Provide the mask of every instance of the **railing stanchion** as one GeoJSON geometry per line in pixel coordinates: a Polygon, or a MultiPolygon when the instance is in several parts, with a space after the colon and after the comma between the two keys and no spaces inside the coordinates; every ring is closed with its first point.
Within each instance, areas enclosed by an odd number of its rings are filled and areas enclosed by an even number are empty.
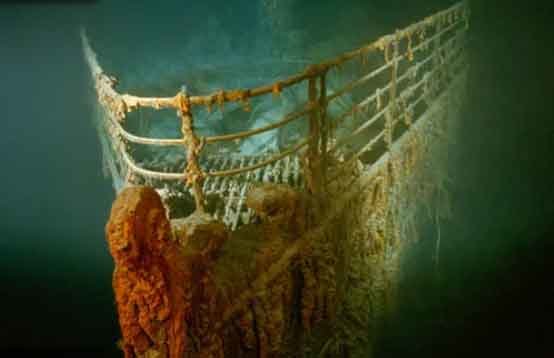
{"type": "Polygon", "coordinates": [[[308,188],[312,194],[318,195],[320,193],[321,185],[321,159],[319,151],[321,124],[319,119],[320,111],[317,105],[318,103],[316,83],[316,77],[310,77],[308,84],[308,96],[310,104],[313,105],[309,117],[309,126],[310,140],[308,149],[307,164],[307,176],[306,176],[308,188]]]}
{"type": "Polygon", "coordinates": [[[387,147],[390,151],[394,135],[394,130],[395,118],[397,114],[397,87],[399,55],[399,42],[400,40],[397,31],[394,41],[392,42],[393,48],[393,59],[392,57],[393,64],[391,70],[391,78],[389,94],[389,107],[385,115],[386,120],[385,127],[385,139],[387,147]]]}
{"type": "Polygon", "coordinates": [[[185,171],[185,182],[187,186],[191,187],[196,206],[196,210],[204,212],[205,208],[204,198],[202,190],[202,187],[205,176],[198,163],[198,158],[203,146],[203,142],[195,135],[193,128],[193,117],[190,108],[190,104],[189,97],[184,89],[176,98],[177,100],[178,114],[181,119],[182,123],[181,129],[186,148],[187,160],[185,171]]]}
{"type": "Polygon", "coordinates": [[[330,123],[327,117],[327,102],[326,79],[326,72],[323,72],[320,77],[319,112],[321,141],[320,146],[321,166],[322,182],[325,188],[327,180],[327,161],[328,139],[330,123]]]}

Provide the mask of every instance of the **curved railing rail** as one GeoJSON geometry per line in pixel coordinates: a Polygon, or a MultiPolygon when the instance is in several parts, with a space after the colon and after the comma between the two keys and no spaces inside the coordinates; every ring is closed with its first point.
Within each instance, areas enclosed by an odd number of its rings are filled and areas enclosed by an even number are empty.
{"type": "MultiPolygon", "coordinates": [[[[182,91],[171,97],[143,97],[118,93],[115,88],[117,81],[103,71],[84,31],[81,33],[85,57],[91,71],[99,101],[106,114],[106,125],[120,163],[127,175],[126,182],[133,175],[160,181],[182,180],[189,187],[199,211],[205,208],[205,194],[218,178],[232,176],[259,177],[260,171],[274,166],[290,172],[289,164],[295,162],[295,170],[300,170],[297,155],[303,158],[302,172],[308,190],[316,195],[331,181],[340,176],[340,170],[328,179],[327,166],[329,156],[346,156],[342,163],[346,168],[348,163],[360,158],[380,144],[389,149],[401,125],[406,130],[423,114],[430,103],[446,88],[448,83],[464,66],[464,36],[469,22],[469,6],[463,1],[423,20],[360,48],[319,64],[310,65],[302,72],[268,85],[247,89],[222,90],[203,96],[192,96],[182,91]],[[251,98],[267,95],[278,96],[285,88],[307,83],[307,102],[303,107],[276,119],[273,123],[257,128],[230,134],[202,137],[194,129],[194,113],[196,107],[205,107],[208,111],[214,106],[224,107],[227,102],[238,102],[248,112],[251,98]],[[308,120],[309,134],[293,145],[260,159],[227,161],[235,167],[209,167],[217,161],[208,159],[206,165],[200,165],[200,158],[206,145],[229,141],[238,141],[280,128],[296,120],[308,120]],[[123,127],[128,114],[138,108],[175,109],[180,120],[182,138],[170,139],[145,137],[130,133],[123,127]],[[128,143],[155,146],[182,146],[186,155],[186,165],[183,172],[165,172],[141,167],[127,151],[128,143]],[[363,71],[367,70],[369,54],[383,53],[382,64],[331,92],[327,88],[327,76],[331,70],[340,70],[341,66],[352,65],[363,71]],[[388,71],[390,75],[385,85],[375,84],[366,97],[338,116],[329,116],[328,109],[337,98],[352,93],[373,80],[387,76],[388,71]],[[353,62],[357,57],[361,60],[359,67],[353,62]],[[380,128],[375,128],[378,122],[384,125],[380,128]]],[[[227,190],[242,206],[246,184],[235,188],[227,182],[227,190]]],[[[238,220],[235,216],[231,221],[235,227],[238,220]]],[[[236,216],[242,210],[235,208],[236,216]]]]}

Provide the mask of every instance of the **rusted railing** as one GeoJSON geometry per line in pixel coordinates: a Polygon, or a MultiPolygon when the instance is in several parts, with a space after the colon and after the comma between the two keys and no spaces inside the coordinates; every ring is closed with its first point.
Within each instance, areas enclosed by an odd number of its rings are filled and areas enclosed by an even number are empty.
{"type": "MultiPolygon", "coordinates": [[[[363,156],[382,142],[388,150],[395,139],[395,130],[403,123],[408,129],[412,122],[422,115],[426,107],[446,86],[449,80],[464,66],[463,40],[469,19],[469,8],[466,2],[460,2],[452,7],[358,49],[322,63],[309,66],[303,72],[271,84],[249,89],[222,90],[203,96],[195,96],[181,91],[172,97],[142,97],[118,93],[115,88],[117,82],[102,70],[84,32],[82,36],[84,52],[93,77],[99,101],[106,114],[106,126],[128,177],[135,175],[161,181],[183,180],[194,197],[197,210],[204,210],[206,192],[212,189],[217,177],[244,175],[247,182],[272,165],[286,168],[287,172],[300,169],[298,155],[303,157],[302,173],[306,188],[313,194],[319,194],[327,184],[340,177],[340,170],[329,177],[328,170],[329,156],[348,155],[343,162],[344,167],[363,156]],[[273,123],[254,129],[230,134],[202,137],[194,130],[195,108],[202,106],[210,110],[214,106],[222,107],[228,102],[238,102],[248,111],[251,98],[267,95],[279,95],[284,89],[307,82],[307,101],[303,107],[276,119],[273,123]],[[259,159],[243,159],[238,166],[225,168],[209,167],[216,160],[208,160],[208,168],[202,168],[199,159],[206,145],[222,142],[237,141],[280,128],[294,121],[303,119],[309,122],[309,134],[290,147],[259,159]],[[148,138],[129,133],[123,125],[128,114],[138,108],[175,109],[181,121],[181,139],[148,138]],[[183,146],[186,153],[186,165],[183,172],[165,172],[142,168],[127,151],[128,143],[156,146],[183,146]],[[328,73],[361,58],[361,69],[366,69],[368,55],[383,52],[383,64],[334,91],[329,91],[327,81],[328,73]],[[390,70],[390,77],[385,86],[376,86],[367,97],[337,117],[329,116],[328,109],[337,98],[350,93],[380,76],[384,76],[390,70]],[[337,131],[349,125],[357,126],[345,135],[337,135],[337,131]],[[379,121],[384,122],[381,130],[374,128],[379,121]],[[356,143],[358,148],[345,148],[356,143]],[[292,162],[297,164],[291,169],[292,162]]],[[[238,201],[234,216],[229,222],[236,228],[247,185],[226,190],[238,201]]],[[[231,204],[227,204],[226,213],[231,204]]]]}

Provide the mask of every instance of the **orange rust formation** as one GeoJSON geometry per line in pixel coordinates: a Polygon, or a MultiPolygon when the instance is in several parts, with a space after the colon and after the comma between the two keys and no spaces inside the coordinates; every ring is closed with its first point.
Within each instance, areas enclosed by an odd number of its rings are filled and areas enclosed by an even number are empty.
{"type": "Polygon", "coordinates": [[[122,191],[114,202],[106,231],[109,248],[115,263],[113,278],[113,285],[122,335],[121,346],[126,358],[147,356],[156,353],[173,358],[182,357],[186,348],[186,331],[185,320],[189,311],[190,303],[186,295],[189,290],[186,285],[190,283],[190,273],[186,270],[185,261],[176,243],[171,240],[171,226],[165,215],[165,210],[157,193],[150,187],[131,187],[122,191]]]}
{"type": "Polygon", "coordinates": [[[302,348],[312,344],[322,347],[325,342],[316,342],[323,332],[333,332],[340,296],[337,271],[339,266],[338,246],[332,237],[340,237],[343,229],[338,218],[334,229],[326,233],[317,243],[310,241],[299,254],[283,260],[291,248],[302,242],[304,234],[317,222],[310,197],[285,185],[262,184],[252,188],[247,196],[247,206],[256,213],[259,222],[246,225],[235,232],[229,232],[224,224],[206,213],[198,211],[185,218],[169,221],[159,196],[155,190],[145,187],[130,187],[122,191],[114,203],[106,231],[109,247],[115,262],[113,283],[122,337],[121,344],[125,357],[158,358],[286,357],[299,355],[302,348]]]}
{"type": "Polygon", "coordinates": [[[224,224],[205,213],[198,211],[186,218],[168,221],[161,201],[155,190],[145,187],[131,187],[123,190],[114,203],[106,231],[109,247],[115,263],[113,283],[122,335],[121,345],[126,357],[176,357],[199,358],[232,356],[241,357],[277,357],[292,346],[302,330],[310,330],[312,324],[320,320],[323,300],[313,296],[314,287],[322,288],[313,270],[315,258],[305,257],[298,264],[279,268],[280,273],[261,291],[255,290],[250,298],[243,302],[236,315],[226,317],[225,311],[242,301],[237,300],[242,293],[252,289],[251,282],[272,270],[290,243],[300,238],[307,228],[307,198],[285,185],[265,184],[252,188],[247,198],[248,206],[255,211],[261,221],[232,239],[235,243],[225,246],[231,236],[224,224]],[[244,253],[239,253],[243,244],[252,247],[244,253]],[[233,261],[232,256],[243,255],[244,261],[233,261]],[[300,301],[295,301],[300,294],[300,301]]]}

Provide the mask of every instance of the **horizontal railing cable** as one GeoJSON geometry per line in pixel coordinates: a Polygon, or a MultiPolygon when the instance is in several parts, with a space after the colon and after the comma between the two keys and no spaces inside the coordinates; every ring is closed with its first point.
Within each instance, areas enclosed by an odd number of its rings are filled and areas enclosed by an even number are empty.
{"type": "Polygon", "coordinates": [[[206,172],[206,175],[214,177],[221,176],[227,176],[234,175],[253,170],[266,166],[275,162],[298,151],[299,150],[310,142],[310,138],[306,138],[294,146],[270,158],[255,165],[250,166],[242,168],[220,171],[206,172]]]}
{"type": "MultiPolygon", "coordinates": [[[[409,36],[418,29],[431,26],[439,21],[443,21],[451,14],[465,17],[464,13],[460,14],[455,13],[464,9],[464,2],[460,2],[447,9],[441,11],[390,35],[386,35],[367,45],[322,63],[309,66],[305,71],[274,83],[247,90],[238,89],[226,91],[220,91],[204,96],[192,96],[188,99],[191,105],[205,105],[222,104],[226,102],[242,102],[250,98],[270,93],[274,93],[308,79],[320,76],[332,68],[339,66],[349,60],[376,50],[385,48],[399,38],[409,36]]],[[[141,97],[128,94],[119,94],[113,88],[108,94],[118,98],[124,102],[127,112],[139,107],[166,108],[179,108],[178,95],[171,97],[141,97]]],[[[86,57],[90,57],[89,63],[94,62],[95,66],[91,66],[94,77],[103,73],[90,46],[87,38],[83,30],[82,37],[86,57]]]]}
{"type": "MultiPolygon", "coordinates": [[[[327,97],[327,101],[329,102],[361,85],[371,79],[376,77],[384,71],[390,68],[394,63],[394,61],[400,61],[408,57],[404,54],[392,59],[380,67],[367,74],[360,78],[350,82],[345,85],[344,86],[327,97]]],[[[412,49],[413,53],[418,51],[427,47],[430,43],[454,28],[460,24],[460,21],[458,21],[443,29],[438,33],[433,35],[427,39],[423,41],[412,49]]],[[[454,39],[455,37],[451,38],[454,39]]]]}
{"type": "Polygon", "coordinates": [[[302,110],[290,113],[286,115],[280,120],[274,123],[258,128],[246,131],[231,134],[215,136],[205,137],[204,139],[206,143],[212,143],[222,141],[230,141],[239,139],[243,139],[257,134],[276,129],[285,125],[294,120],[307,114],[313,110],[320,108],[316,102],[312,104],[306,104],[306,108],[302,110]]]}
{"type": "MultiPolygon", "coordinates": [[[[382,88],[379,88],[372,94],[357,104],[352,106],[352,108],[340,115],[335,121],[333,126],[337,127],[344,122],[344,120],[358,111],[367,106],[381,95],[390,89],[392,83],[389,83],[382,88]]],[[[431,54],[424,59],[420,61],[415,63],[410,69],[406,70],[404,74],[399,77],[397,81],[400,82],[404,80],[410,76],[414,75],[412,71],[417,72],[419,68],[425,65],[435,57],[431,54]]],[[[441,49],[447,48],[457,37],[453,37],[446,42],[441,46],[441,49]]],[[[397,59],[399,61],[405,57],[405,55],[400,55],[397,59]]],[[[421,48],[422,46],[414,47],[414,51],[416,51],[416,48],[421,48]]],[[[392,66],[392,60],[391,63],[392,66]]]]}
{"type": "Polygon", "coordinates": [[[343,170],[382,140],[390,147],[394,126],[404,116],[408,128],[418,111],[417,118],[425,115],[426,109],[418,107],[423,100],[428,108],[444,89],[443,80],[449,81],[457,70],[457,65],[464,60],[462,39],[467,29],[469,9],[464,1],[357,49],[321,63],[308,66],[304,71],[271,84],[249,89],[220,90],[205,96],[190,96],[182,91],[171,97],[142,97],[116,92],[117,80],[103,72],[83,30],[81,34],[85,57],[94,81],[100,106],[105,110],[104,123],[117,155],[121,174],[129,185],[136,176],[162,181],[185,181],[189,193],[195,197],[196,206],[203,208],[205,194],[215,194],[226,197],[223,205],[213,213],[234,229],[244,220],[241,213],[252,213],[245,208],[245,194],[253,181],[292,183],[296,187],[307,186],[312,193],[317,193],[318,175],[326,177],[327,155],[337,155],[336,151],[387,116],[385,128],[371,135],[367,142],[356,144],[356,149],[349,148],[345,159],[331,180],[335,180],[343,174],[343,170]],[[288,113],[276,116],[275,121],[260,127],[233,133],[200,137],[195,132],[193,107],[197,105],[207,106],[208,111],[215,105],[222,110],[225,102],[238,102],[248,111],[251,98],[267,94],[279,95],[285,88],[308,81],[308,102],[288,113]],[[257,153],[251,156],[206,152],[202,153],[205,144],[240,140],[283,127],[304,116],[310,127],[309,135],[292,146],[270,153],[257,153]],[[143,107],[177,109],[184,138],[150,138],[127,132],[124,122],[128,113],[143,107]],[[159,171],[142,167],[128,150],[127,142],[152,146],[181,146],[187,155],[184,172],[159,171]],[[330,69],[339,69],[345,62],[361,56],[363,70],[367,67],[370,52],[383,51],[385,64],[339,87],[335,92],[326,87],[326,77],[330,69]],[[380,82],[383,74],[392,68],[392,78],[375,89],[369,95],[334,118],[327,111],[332,101],[374,79],[380,82]],[[363,112],[362,120],[352,117],[352,124],[342,127],[347,119],[363,112]],[[311,169],[304,173],[304,154],[311,169]],[[343,129],[344,136],[336,137],[336,128],[343,129]],[[462,31],[455,30],[465,21],[466,25],[462,31]],[[309,147],[309,151],[298,153],[305,147],[309,147]],[[205,156],[203,162],[199,162],[200,154],[205,156]],[[426,54],[431,45],[432,51],[426,54]]]}

